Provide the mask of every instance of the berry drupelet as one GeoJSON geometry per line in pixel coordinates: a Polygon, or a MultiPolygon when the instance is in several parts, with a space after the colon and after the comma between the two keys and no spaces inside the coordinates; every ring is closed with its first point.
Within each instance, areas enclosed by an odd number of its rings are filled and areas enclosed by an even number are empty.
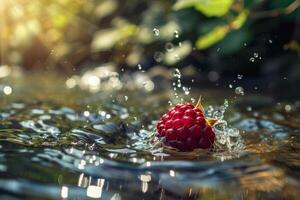
{"type": "Polygon", "coordinates": [[[205,118],[204,114],[204,110],[201,103],[201,96],[196,106],[191,103],[179,104],[172,108],[161,118],[157,124],[157,132],[156,136],[161,139],[164,145],[172,147],[177,149],[180,151],[191,151],[198,148],[204,149],[208,149],[212,147],[215,141],[215,135],[212,129],[212,127],[216,120],[210,119],[205,118]]]}

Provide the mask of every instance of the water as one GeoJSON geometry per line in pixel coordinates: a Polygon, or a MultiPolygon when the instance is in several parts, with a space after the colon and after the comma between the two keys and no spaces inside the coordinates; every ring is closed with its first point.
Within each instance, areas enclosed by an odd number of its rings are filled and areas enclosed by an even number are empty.
{"type": "MultiPolygon", "coordinates": [[[[223,100],[231,95],[233,90],[198,90],[193,85],[193,90],[189,92],[191,97],[203,96],[207,114],[225,120],[216,125],[215,130],[227,129],[226,134],[217,136],[226,145],[216,150],[182,154],[171,154],[162,150],[151,143],[155,122],[169,107],[168,102],[173,93],[172,83],[169,89],[146,88],[140,85],[143,81],[157,85],[144,73],[139,72],[127,80],[125,76],[118,76],[110,71],[105,76],[96,70],[88,73],[92,79],[73,76],[74,82],[53,76],[40,74],[15,81],[1,80],[3,85],[10,85],[13,89],[10,95],[1,94],[0,125],[0,199],[7,199],[50,199],[91,199],[95,198],[108,199],[247,199],[297,199],[300,194],[298,189],[300,181],[300,132],[299,119],[300,113],[299,102],[288,102],[277,105],[256,98],[252,100],[251,94],[244,95],[242,99],[234,99],[223,100]],[[237,144],[242,144],[242,148],[230,151],[237,144]]],[[[178,96],[185,96],[184,91],[178,90],[178,96]]],[[[176,70],[175,75],[180,77],[180,73],[176,70]]],[[[175,80],[176,85],[182,82],[175,80]]]]}

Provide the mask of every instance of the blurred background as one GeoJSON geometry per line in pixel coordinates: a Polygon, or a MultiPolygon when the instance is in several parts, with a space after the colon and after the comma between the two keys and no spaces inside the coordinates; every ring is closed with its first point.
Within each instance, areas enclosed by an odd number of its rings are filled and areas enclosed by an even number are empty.
{"type": "Polygon", "coordinates": [[[150,73],[164,75],[170,69],[179,68],[187,79],[194,78],[199,87],[206,86],[217,86],[228,87],[228,82],[239,77],[243,77],[244,87],[254,90],[259,89],[281,94],[288,92],[291,97],[299,97],[300,77],[299,55],[300,49],[300,0],[294,0],[151,0],[58,0],[0,0],[0,32],[1,58],[0,78],[13,68],[30,73],[38,71],[56,71],[66,76],[70,76],[112,62],[117,71],[134,71],[142,68],[150,73]]]}

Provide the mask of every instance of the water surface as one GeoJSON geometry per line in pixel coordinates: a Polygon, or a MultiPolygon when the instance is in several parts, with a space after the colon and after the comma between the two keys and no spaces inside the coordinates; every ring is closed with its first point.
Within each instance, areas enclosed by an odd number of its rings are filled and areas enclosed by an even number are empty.
{"type": "Polygon", "coordinates": [[[291,101],[281,101],[279,105],[274,98],[256,94],[246,94],[235,98],[234,91],[219,89],[200,90],[194,85],[190,96],[204,95],[204,105],[222,105],[225,98],[229,99],[229,107],[226,112],[225,119],[231,126],[239,129],[243,142],[243,149],[236,151],[230,151],[226,148],[221,151],[204,151],[194,155],[171,155],[152,145],[149,141],[154,131],[155,122],[169,107],[168,102],[174,93],[171,87],[157,90],[138,88],[128,85],[116,89],[106,87],[93,92],[88,88],[66,88],[64,79],[48,76],[38,75],[30,78],[8,79],[2,80],[1,85],[11,85],[13,90],[11,95],[1,94],[0,121],[0,199],[64,199],[134,199],[277,199],[297,199],[300,194],[298,187],[300,182],[300,139],[299,102],[291,101]]]}

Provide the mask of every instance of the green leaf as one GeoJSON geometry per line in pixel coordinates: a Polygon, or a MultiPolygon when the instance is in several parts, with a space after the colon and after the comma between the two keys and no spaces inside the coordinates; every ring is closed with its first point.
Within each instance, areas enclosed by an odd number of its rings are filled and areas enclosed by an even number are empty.
{"type": "Polygon", "coordinates": [[[200,33],[197,35],[202,35],[207,33],[209,32],[216,27],[221,26],[227,25],[228,23],[228,21],[227,21],[222,18],[211,18],[213,19],[206,20],[201,23],[201,26],[198,26],[197,29],[197,33],[200,33]]]}
{"type": "Polygon", "coordinates": [[[104,29],[96,32],[94,35],[91,45],[92,50],[96,52],[97,51],[103,51],[108,50],[115,46],[118,42],[124,41],[128,38],[133,36],[136,34],[137,28],[135,25],[130,24],[126,24],[119,28],[114,28],[104,29]]]}
{"type": "Polygon", "coordinates": [[[164,58],[165,63],[169,65],[175,64],[176,63],[181,59],[185,58],[188,54],[189,55],[192,50],[192,45],[189,41],[185,41],[183,42],[182,42],[181,46],[174,48],[175,49],[171,52],[166,52],[164,58]]]}
{"type": "Polygon", "coordinates": [[[175,3],[174,8],[176,10],[182,9],[184,8],[193,7],[197,10],[198,10],[202,13],[208,17],[214,17],[212,16],[220,17],[226,14],[230,8],[233,2],[233,0],[179,0],[175,3]]]}
{"type": "Polygon", "coordinates": [[[234,31],[232,31],[226,35],[226,36],[222,41],[218,43],[215,48],[220,48],[223,54],[230,54],[234,53],[238,51],[242,48],[244,48],[244,46],[243,44],[248,40],[250,36],[249,34],[249,30],[248,30],[244,28],[234,31]]]}
{"type": "Polygon", "coordinates": [[[249,13],[248,10],[245,10],[243,11],[232,21],[230,25],[231,25],[231,28],[235,29],[239,29],[244,24],[247,19],[249,13]]]}
{"type": "Polygon", "coordinates": [[[215,28],[211,31],[203,36],[199,36],[201,37],[196,41],[196,47],[199,49],[203,49],[207,48],[221,40],[225,37],[229,30],[229,27],[227,26],[220,26],[215,28]]]}
{"type": "Polygon", "coordinates": [[[263,4],[264,0],[244,0],[244,7],[247,8],[253,8],[258,7],[262,2],[263,4]]]}
{"type": "Polygon", "coordinates": [[[219,26],[216,27],[206,34],[205,33],[202,37],[201,35],[196,42],[196,47],[199,49],[204,49],[209,47],[222,40],[227,34],[229,32],[233,30],[236,30],[242,27],[242,25],[246,22],[248,15],[248,10],[244,10],[235,18],[227,25],[223,25],[219,26]]]}

